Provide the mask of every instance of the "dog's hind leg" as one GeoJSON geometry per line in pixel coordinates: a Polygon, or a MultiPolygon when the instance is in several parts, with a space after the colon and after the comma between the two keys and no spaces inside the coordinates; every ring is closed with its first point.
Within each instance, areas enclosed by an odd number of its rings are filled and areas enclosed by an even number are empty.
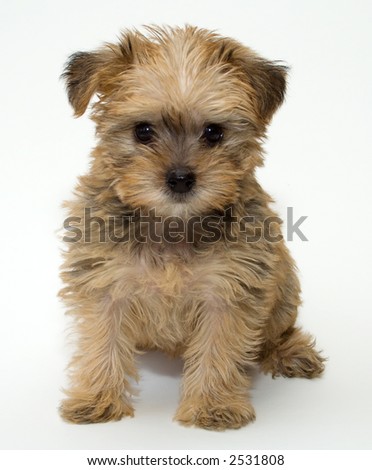
{"type": "Polygon", "coordinates": [[[293,267],[292,261],[287,252],[283,250],[283,261],[285,268],[286,273],[278,287],[278,298],[273,308],[264,332],[264,340],[260,356],[260,365],[262,370],[266,373],[271,373],[273,377],[280,376],[313,378],[319,376],[323,372],[325,360],[315,348],[315,341],[311,335],[303,331],[295,325],[298,307],[300,303],[300,289],[297,277],[293,267]]]}

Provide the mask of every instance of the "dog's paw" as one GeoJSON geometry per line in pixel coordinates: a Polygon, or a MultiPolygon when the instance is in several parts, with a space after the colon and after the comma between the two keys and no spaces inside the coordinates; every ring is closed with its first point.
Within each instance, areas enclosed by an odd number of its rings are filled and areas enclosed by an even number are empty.
{"type": "Polygon", "coordinates": [[[174,418],[184,425],[189,426],[195,426],[210,430],[214,430],[237,429],[255,420],[255,411],[250,403],[224,405],[218,404],[193,404],[189,402],[181,404],[174,418]]]}
{"type": "Polygon", "coordinates": [[[116,421],[126,416],[134,417],[134,411],[132,407],[119,399],[115,401],[106,401],[101,398],[95,399],[69,398],[62,401],[60,408],[60,414],[63,419],[68,422],[77,424],[100,423],[98,422],[116,421]]]}
{"type": "Polygon", "coordinates": [[[302,356],[300,355],[294,356],[291,358],[284,358],[281,362],[277,370],[279,374],[285,377],[295,377],[306,378],[310,379],[318,377],[323,373],[324,369],[324,360],[317,351],[314,350],[302,356]]]}
{"type": "Polygon", "coordinates": [[[311,336],[301,331],[300,329],[294,328],[288,336],[274,348],[266,352],[261,363],[261,368],[264,373],[271,373],[273,377],[282,376],[287,377],[314,378],[319,377],[323,372],[325,367],[324,364],[326,360],[315,348],[315,343],[311,336]]]}

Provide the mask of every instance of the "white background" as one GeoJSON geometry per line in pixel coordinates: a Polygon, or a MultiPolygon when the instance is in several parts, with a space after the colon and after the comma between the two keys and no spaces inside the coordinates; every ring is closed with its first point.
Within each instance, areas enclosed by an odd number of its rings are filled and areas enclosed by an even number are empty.
{"type": "Polygon", "coordinates": [[[372,66],[372,9],[369,1],[316,0],[188,1],[92,1],[65,0],[57,2],[12,0],[1,4],[0,22],[1,138],[0,142],[1,288],[0,371],[0,446],[5,449],[267,449],[372,449],[372,363],[371,252],[372,66]],[[317,337],[318,345],[329,358],[324,378],[312,381],[255,376],[252,397],[258,420],[244,429],[220,433],[185,428],[171,420],[177,405],[182,364],[155,352],[140,359],[141,380],[135,418],[113,423],[81,426],[63,423],[57,412],[70,351],[66,339],[67,320],[56,296],[59,287],[60,248],[56,233],[64,216],[59,204],[70,196],[77,176],[87,169],[89,152],[94,143],[94,128],[86,116],[74,121],[59,75],[67,56],[77,50],[89,50],[115,38],[121,29],[149,23],[179,25],[187,23],[215,29],[252,47],[266,58],[284,60],[292,67],[287,100],[272,122],[267,145],[266,167],[259,171],[260,182],[277,199],[277,210],[284,219],[288,205],[294,207],[294,217],[309,216],[301,227],[309,241],[294,240],[289,245],[301,272],[304,302],[299,321],[317,337]]]}

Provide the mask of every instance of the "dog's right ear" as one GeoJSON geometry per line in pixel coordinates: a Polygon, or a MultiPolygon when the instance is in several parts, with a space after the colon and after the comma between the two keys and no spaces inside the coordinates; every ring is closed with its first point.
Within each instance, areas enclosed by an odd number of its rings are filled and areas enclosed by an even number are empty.
{"type": "Polygon", "coordinates": [[[71,55],[65,67],[62,77],[66,82],[66,86],[69,101],[72,106],[77,117],[82,115],[85,111],[94,93],[99,90],[100,82],[100,71],[104,63],[102,53],[98,52],[78,52],[72,55],[71,55]]]}
{"type": "Polygon", "coordinates": [[[134,33],[127,32],[122,35],[119,45],[109,44],[105,45],[102,49],[92,52],[78,52],[70,56],[66,64],[62,77],[66,83],[67,92],[69,101],[73,108],[76,117],[81,116],[85,111],[93,95],[96,93],[105,95],[111,92],[115,85],[115,78],[129,67],[136,59],[136,46],[141,38],[134,33]]]}

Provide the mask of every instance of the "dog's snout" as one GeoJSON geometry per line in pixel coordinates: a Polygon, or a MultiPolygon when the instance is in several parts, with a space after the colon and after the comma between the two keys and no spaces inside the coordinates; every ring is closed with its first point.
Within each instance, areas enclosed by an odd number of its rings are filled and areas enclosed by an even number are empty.
{"type": "Polygon", "coordinates": [[[169,171],[166,177],[166,181],[167,185],[173,192],[178,193],[187,193],[192,189],[195,184],[196,179],[194,173],[190,169],[184,168],[181,168],[169,171]]]}

